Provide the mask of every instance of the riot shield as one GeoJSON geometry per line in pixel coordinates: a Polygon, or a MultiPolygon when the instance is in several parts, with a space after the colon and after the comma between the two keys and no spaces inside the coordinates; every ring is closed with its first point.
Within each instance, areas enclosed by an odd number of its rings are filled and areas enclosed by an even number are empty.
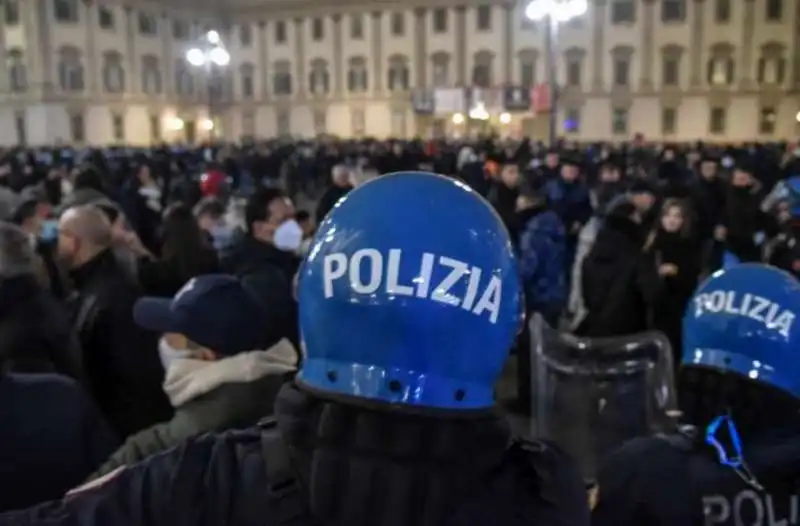
{"type": "Polygon", "coordinates": [[[672,358],[669,342],[663,334],[656,332],[643,333],[625,337],[605,338],[582,338],[560,332],[546,324],[540,316],[534,315],[528,327],[531,336],[532,424],[533,436],[554,440],[577,461],[586,479],[593,479],[597,474],[598,462],[629,439],[668,430],[677,411],[677,402],[674,383],[672,358]]]}

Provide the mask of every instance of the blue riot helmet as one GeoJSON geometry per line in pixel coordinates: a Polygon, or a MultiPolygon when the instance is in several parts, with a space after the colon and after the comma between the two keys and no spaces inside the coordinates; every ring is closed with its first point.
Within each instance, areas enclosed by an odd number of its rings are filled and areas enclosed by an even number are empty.
{"type": "Polygon", "coordinates": [[[683,365],[705,367],[724,372],[736,373],[746,378],[774,387],[800,399],[800,362],[797,358],[797,347],[800,342],[800,333],[796,317],[800,310],[800,283],[790,274],[774,267],[761,264],[741,264],[714,273],[698,288],[688,306],[683,321],[683,365]]]}
{"type": "Polygon", "coordinates": [[[318,392],[355,397],[359,399],[427,408],[476,409],[493,406],[493,390],[524,316],[516,259],[508,233],[492,207],[468,186],[456,180],[426,172],[400,172],[373,179],[341,199],[320,226],[300,274],[298,295],[300,325],[304,362],[297,380],[299,384],[318,392]]]}

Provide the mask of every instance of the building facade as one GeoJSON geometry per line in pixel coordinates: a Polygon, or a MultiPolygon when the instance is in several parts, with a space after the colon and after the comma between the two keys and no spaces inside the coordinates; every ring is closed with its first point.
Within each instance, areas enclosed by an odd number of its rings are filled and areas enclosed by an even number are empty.
{"type": "Polygon", "coordinates": [[[551,58],[559,87],[558,134],[580,141],[625,140],[637,132],[652,140],[704,140],[724,142],[794,139],[800,130],[800,0],[591,0],[587,14],[559,26],[550,47],[542,23],[532,23],[523,16],[526,2],[447,0],[397,2],[365,0],[231,0],[215,5],[167,0],[161,2],[96,0],[4,0],[0,37],[0,119],[0,144],[51,144],[59,142],[147,144],[160,141],[197,141],[213,135],[229,138],[320,135],[394,137],[464,134],[489,127],[504,135],[546,137],[547,117],[532,110],[544,96],[551,58]],[[210,28],[218,31],[232,61],[224,67],[194,68],[185,60],[186,51],[199,43],[210,28]]]}

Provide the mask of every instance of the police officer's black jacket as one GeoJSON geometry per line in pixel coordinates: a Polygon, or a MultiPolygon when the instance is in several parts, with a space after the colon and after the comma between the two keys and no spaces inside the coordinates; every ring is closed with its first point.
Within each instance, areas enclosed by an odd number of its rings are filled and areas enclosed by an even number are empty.
{"type": "Polygon", "coordinates": [[[597,503],[592,512],[592,526],[648,526],[751,525],[788,526],[800,523],[800,442],[797,431],[781,430],[757,439],[747,440],[743,444],[745,460],[763,491],[743,480],[732,468],[720,464],[710,446],[700,445],[685,436],[654,436],[631,441],[608,458],[598,477],[597,503]]]}
{"type": "Polygon", "coordinates": [[[143,525],[152,526],[238,525],[345,526],[543,525],[588,526],[588,508],[583,483],[571,461],[551,444],[512,442],[506,421],[487,413],[468,418],[418,416],[359,408],[320,399],[288,384],[281,393],[276,405],[277,425],[272,431],[264,428],[194,439],[175,449],[117,473],[91,487],[35,509],[0,515],[0,525],[143,525]],[[278,465],[290,466],[291,476],[285,477],[278,465]]]}

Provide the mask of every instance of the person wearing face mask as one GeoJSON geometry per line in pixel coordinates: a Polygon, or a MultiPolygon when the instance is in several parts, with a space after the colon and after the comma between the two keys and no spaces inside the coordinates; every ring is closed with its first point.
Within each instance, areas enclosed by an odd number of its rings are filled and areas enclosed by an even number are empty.
{"type": "Polygon", "coordinates": [[[264,305],[236,277],[220,274],[209,274],[193,278],[171,298],[144,297],[138,300],[134,308],[134,319],[142,328],[162,334],[159,350],[166,373],[163,387],[175,410],[174,418],[133,434],[89,479],[92,480],[170,448],[193,436],[251,426],[272,413],[275,399],[282,385],[294,375],[297,363],[297,352],[286,339],[264,350],[264,305]]]}
{"type": "Polygon", "coordinates": [[[223,253],[233,244],[235,237],[235,227],[227,222],[225,216],[226,210],[224,204],[218,199],[214,197],[207,197],[200,201],[194,208],[194,213],[198,226],[209,236],[213,246],[218,252],[223,253]]]}
{"type": "Polygon", "coordinates": [[[32,247],[40,259],[43,275],[47,278],[49,290],[57,297],[64,297],[66,288],[65,283],[65,277],[57,266],[55,254],[55,245],[58,235],[57,220],[47,219],[51,208],[48,203],[35,194],[23,194],[22,199],[12,214],[11,221],[27,233],[32,247]]]}
{"type": "Polygon", "coordinates": [[[246,233],[231,249],[230,253],[221,259],[220,265],[223,272],[237,276],[256,292],[257,296],[263,301],[268,312],[263,324],[271,333],[270,345],[286,338],[299,348],[299,338],[297,326],[297,306],[292,294],[292,280],[301,261],[295,252],[300,248],[303,238],[303,230],[294,218],[295,209],[292,203],[281,190],[273,188],[260,188],[248,198],[245,208],[246,233]]]}

